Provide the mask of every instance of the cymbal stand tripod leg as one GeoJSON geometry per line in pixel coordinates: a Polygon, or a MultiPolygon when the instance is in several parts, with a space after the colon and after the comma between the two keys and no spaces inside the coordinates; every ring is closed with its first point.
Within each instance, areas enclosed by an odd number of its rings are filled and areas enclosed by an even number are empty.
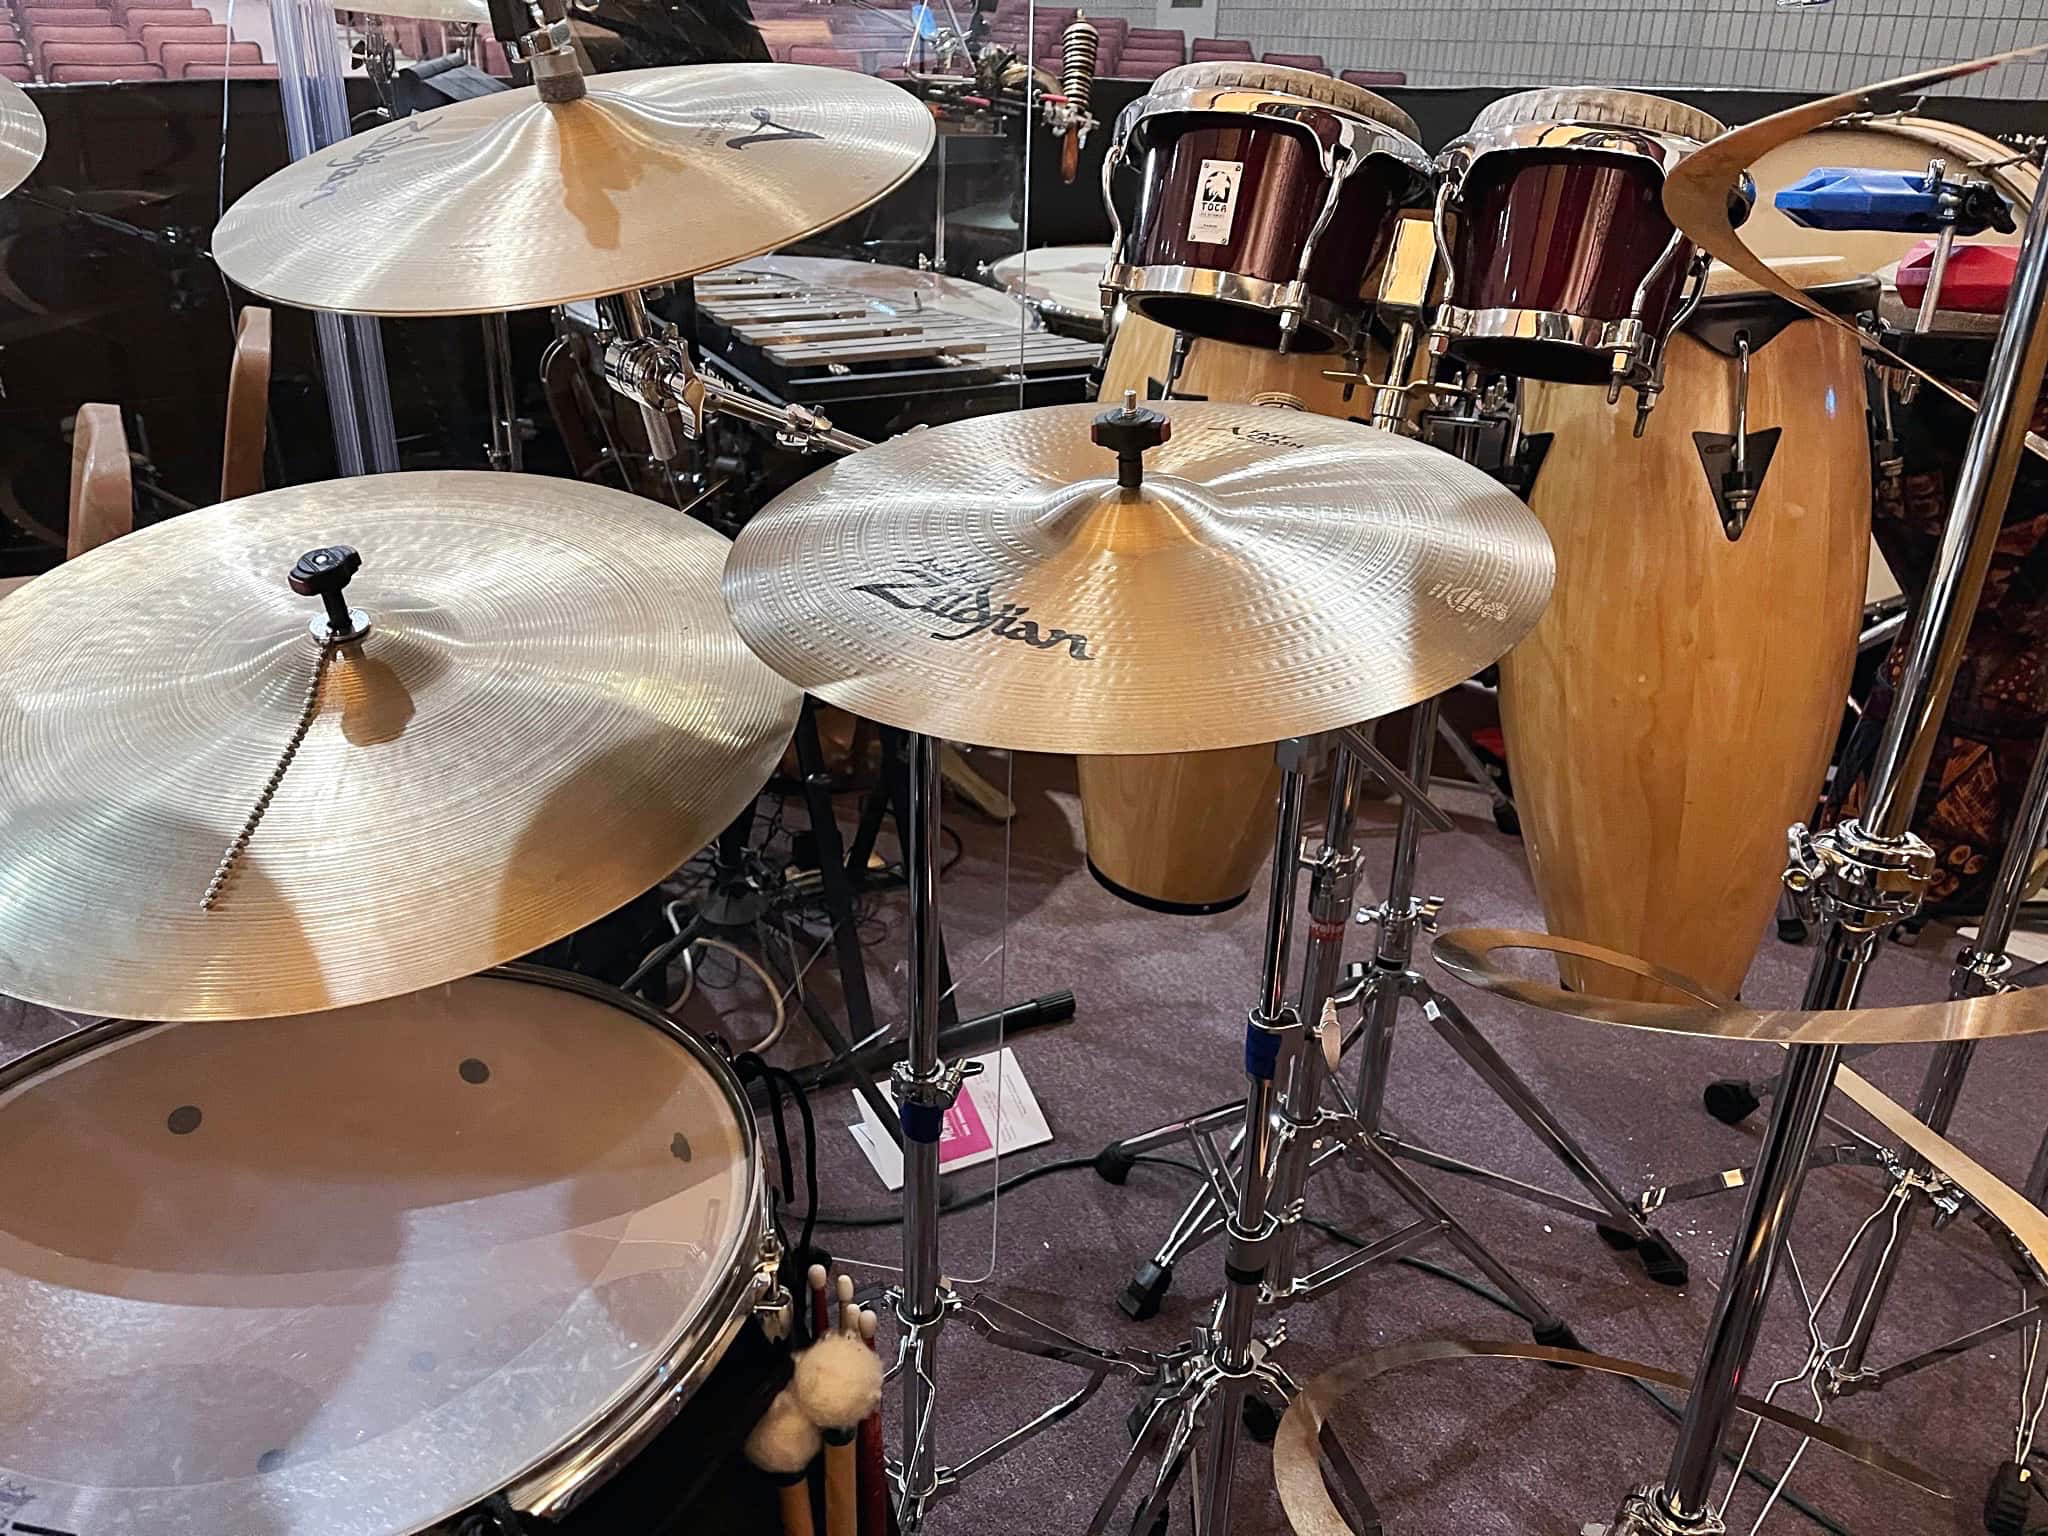
{"type": "MultiPolygon", "coordinates": [[[[1636,1206],[1602,1172],[1572,1134],[1451,1000],[1439,993],[1412,963],[1417,932],[1434,928],[1441,898],[1415,896],[1415,868],[1420,829],[1418,808],[1403,799],[1385,901],[1356,915],[1359,922],[1375,924],[1378,936],[1373,960],[1354,971],[1362,983],[1363,1032],[1356,1110],[1363,1129],[1390,1152],[1441,1171],[1475,1179],[1523,1199],[1594,1224],[1611,1246],[1635,1248],[1651,1277],[1671,1286],[1686,1283],[1686,1263],[1666,1237],[1645,1223],[1636,1206]],[[1538,1138],[1594,1199],[1592,1205],[1403,1140],[1382,1128],[1381,1111],[1401,1001],[1412,1001],[1455,1053],[1538,1138]]],[[[1440,713],[1440,700],[1430,700],[1414,711],[1409,779],[1426,784],[1440,713]]]]}
{"type": "MultiPolygon", "coordinates": [[[[1812,901],[1822,929],[1803,1004],[1808,1009],[1851,1007],[1884,936],[1917,911],[1935,862],[1930,847],[1910,832],[1910,816],[1932,756],[2048,363],[2048,201],[2031,208],[2016,265],[2009,307],[1989,362],[1980,412],[1973,423],[1932,577],[1908,636],[1894,704],[1871,771],[1863,816],[1815,836],[1795,828],[1787,885],[1812,901]]],[[[1791,1047],[1758,1156],[1749,1201],[1732,1250],[1663,1482],[1637,1488],[1622,1503],[1613,1536],[1716,1536],[1727,1527],[1711,1500],[1741,1378],[1748,1365],[1840,1057],[1838,1046],[1791,1047]]]]}
{"type": "Polygon", "coordinates": [[[1000,1304],[956,1293],[942,1274],[939,1221],[939,1143],[945,1119],[974,1063],[940,1059],[941,1005],[945,989],[940,952],[938,857],[940,789],[938,740],[922,735],[909,735],[905,866],[909,889],[907,1055],[892,1071],[904,1157],[901,1281],[889,1292],[901,1331],[894,1374],[901,1390],[904,1451],[897,1465],[898,1519],[905,1531],[919,1530],[931,1501],[970,1474],[1080,1407],[1112,1372],[1153,1380],[1160,1364],[1149,1352],[1099,1350],[1000,1304]],[[939,1343],[946,1321],[961,1314],[983,1338],[996,1346],[1079,1367],[1088,1378],[1075,1393],[955,1466],[941,1466],[937,1456],[939,1343]]]}

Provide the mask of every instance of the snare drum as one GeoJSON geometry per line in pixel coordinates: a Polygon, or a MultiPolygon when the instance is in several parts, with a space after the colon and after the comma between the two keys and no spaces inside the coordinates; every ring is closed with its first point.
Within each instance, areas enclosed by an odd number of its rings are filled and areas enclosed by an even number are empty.
{"type": "Polygon", "coordinates": [[[638,1002],[576,978],[519,967],[367,1006],[257,1022],[97,1025],[26,1056],[0,1073],[0,1156],[15,1173],[0,1201],[0,1306],[7,1318],[6,1390],[0,1393],[0,1481],[17,1524],[97,1536],[253,1536],[259,1533],[377,1536],[450,1531],[487,1500],[551,1521],[592,1492],[674,1417],[772,1287],[775,1257],[751,1115],[734,1076],[708,1049],[638,1002]]]}
{"type": "Polygon", "coordinates": [[[1115,255],[1102,280],[1106,308],[1120,295],[1149,320],[1204,338],[1279,350],[1349,350],[1370,307],[1368,284],[1389,243],[1398,210],[1426,192],[1430,167],[1412,119],[1373,92],[1311,72],[1269,65],[1210,61],[1171,68],[1121,114],[1105,159],[1103,185],[1115,255]],[[1131,170],[1138,192],[1118,203],[1118,170],[1131,170]]]}
{"type": "MultiPolygon", "coordinates": [[[[1738,991],[1779,894],[1787,826],[1810,815],[1836,738],[1855,654],[1870,544],[1871,471],[1863,367],[1857,339],[1718,267],[1708,295],[1669,344],[1666,400],[1636,438],[1632,416],[1585,387],[1538,383],[1524,387],[1523,432],[1545,452],[1526,498],[1555,545],[1558,581],[1544,616],[1501,664],[1501,713],[1527,852],[1549,930],[1644,958],[1732,996],[1738,991]],[[1745,465],[1755,478],[1746,510],[1729,494],[1738,421],[1747,423],[1745,465]]],[[[1590,990],[1668,1001],[1657,986],[1565,960],[1564,980],[1590,990]]],[[[1809,297],[1844,316],[1874,310],[1878,284],[1857,278],[1808,288],[1809,297]]]]}
{"type": "Polygon", "coordinates": [[[1552,382],[1650,386],[1644,398],[1653,400],[1656,366],[1665,340],[1704,279],[1708,260],[1665,217],[1660,197],[1671,166],[1724,129],[1706,113],[1654,95],[1592,87],[1534,89],[1496,100],[1438,156],[1437,240],[1447,283],[1430,344],[1486,370],[1552,382]]]}

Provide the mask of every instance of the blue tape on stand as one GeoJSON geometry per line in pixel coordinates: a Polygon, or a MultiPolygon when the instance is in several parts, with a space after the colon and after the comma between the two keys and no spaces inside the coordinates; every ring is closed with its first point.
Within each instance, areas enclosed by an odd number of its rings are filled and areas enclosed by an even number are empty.
{"type": "Polygon", "coordinates": [[[933,1106],[905,1103],[899,1107],[899,1122],[906,1140],[924,1143],[935,1143],[941,1140],[945,1111],[933,1106]]]}
{"type": "Polygon", "coordinates": [[[1274,1078],[1279,1050],[1279,1036],[1248,1023],[1245,1047],[1245,1069],[1248,1075],[1263,1080],[1274,1078]]]}

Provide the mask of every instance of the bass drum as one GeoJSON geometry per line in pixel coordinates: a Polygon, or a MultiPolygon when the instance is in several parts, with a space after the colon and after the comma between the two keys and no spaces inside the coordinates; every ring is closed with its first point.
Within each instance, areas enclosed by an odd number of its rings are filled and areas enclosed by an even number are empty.
{"type": "MultiPolygon", "coordinates": [[[[1199,753],[1077,758],[1077,773],[1089,869],[1101,884],[1119,897],[1151,910],[1196,915],[1225,911],[1244,901],[1272,847],[1274,806],[1280,777],[1271,745],[1199,753]]],[[[1173,384],[1172,397],[1232,402],[1263,400],[1339,417],[1365,414],[1370,408],[1365,390],[1346,403],[1342,385],[1321,377],[1332,358],[1278,352],[1206,339],[1193,339],[1173,384]]],[[[1111,402],[1133,389],[1141,401],[1164,395],[1175,348],[1175,332],[1136,314],[1126,314],[1117,329],[1104,370],[1101,398],[1111,402]]],[[[1373,353],[1369,366],[1383,367],[1384,354],[1373,353]]]]}
{"type": "MultiPolygon", "coordinates": [[[[1501,664],[1501,707],[1513,782],[1536,887],[1552,932],[1636,955],[1731,995],[1737,993],[1779,894],[1788,825],[1810,818],[1843,714],[1864,600],[1872,486],[1862,360],[1855,339],[1715,268],[1706,300],[1671,342],[1663,396],[1640,439],[1632,437],[1634,410],[1609,406],[1600,389],[1535,383],[1524,390],[1524,432],[1550,441],[1527,500],[1554,540],[1558,573],[1552,602],[1532,632],[1501,664]],[[1748,337],[1750,467],[1770,450],[1748,518],[1731,525],[1715,489],[1722,467],[1695,436],[1735,432],[1739,337],[1748,337]]],[[[1562,959],[1564,983],[1590,991],[1666,1002],[1661,987],[1562,959]]],[[[1877,285],[1867,279],[1806,289],[1843,314],[1875,308],[1877,285]]]]}
{"type": "Polygon", "coordinates": [[[512,967],[424,993],[310,1016],[188,1025],[100,1024],[28,1055],[0,1073],[0,1159],[17,1172],[0,1207],[0,1304],[9,1320],[6,1394],[0,1396],[0,1478],[17,1525],[106,1536],[223,1536],[232,1533],[398,1536],[454,1530],[485,1503],[552,1523],[628,1464],[698,1389],[772,1284],[773,1255],[752,1118],[738,1081],[708,1049],[641,1004],[576,978],[512,967]]]}

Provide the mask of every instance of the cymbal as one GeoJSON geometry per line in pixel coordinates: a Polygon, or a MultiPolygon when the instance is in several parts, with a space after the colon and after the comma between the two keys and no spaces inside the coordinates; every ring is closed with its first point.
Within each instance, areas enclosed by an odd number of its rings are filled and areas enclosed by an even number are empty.
{"type": "Polygon", "coordinates": [[[336,9],[367,15],[453,24],[467,24],[488,27],[492,23],[487,0],[371,0],[371,3],[346,3],[337,5],[336,9]]]}
{"type": "Polygon", "coordinates": [[[656,884],[731,822],[769,777],[795,723],[800,696],[746,651],[723,614],[716,585],[728,541],[652,502],[572,481],[478,472],[384,474],[266,492],[142,528],[34,580],[0,605],[0,994],[70,1009],[143,1019],[251,1018],[315,1011],[423,989],[523,955],[609,912],[656,884]],[[285,581],[303,552],[340,542],[359,550],[363,567],[344,596],[371,624],[362,641],[325,649],[307,631],[323,608],[285,581]],[[324,649],[329,657],[303,737],[209,911],[201,901],[294,739],[324,649]]]}
{"type": "Polygon", "coordinates": [[[728,604],[742,636],[775,670],[821,698],[887,724],[972,744],[1083,754],[1150,754],[1251,745],[1372,719],[1436,694],[1496,659],[1531,627],[1549,596],[1554,561],[1546,533],[1524,505],[1483,473],[1434,448],[1348,421],[1262,406],[1159,402],[1172,436],[1146,453],[1141,487],[1120,489],[1116,455],[1090,440],[1097,405],[1057,406],[964,420],[905,435],[831,465],[782,494],[741,531],[724,577],[728,604]]]}
{"type": "Polygon", "coordinates": [[[468,314],[542,307],[664,283],[776,249],[831,225],[886,195],[921,165],[936,135],[929,109],[894,84],[844,70],[782,64],[708,64],[598,75],[582,99],[549,105],[530,86],[456,102],[345,139],[271,176],[238,201],[214,231],[213,254],[230,279],[267,299],[309,308],[384,315],[468,314]]]}
{"type": "MultiPolygon", "coordinates": [[[[2048,51],[2048,43],[1934,68],[1800,104],[1726,132],[1676,163],[1666,176],[1661,195],[1666,217],[1690,240],[1711,256],[1826,324],[1847,331],[1865,351],[1918,378],[1974,414],[1980,403],[1967,393],[1889,349],[1862,329],[1856,318],[1836,315],[1814,300],[1745,244],[1732,222],[1727,188],[1771,151],[1844,117],[1906,109],[1929,87],[2048,51]]],[[[2037,457],[2048,458],[2048,440],[2029,432],[2026,445],[2037,457]]]]}
{"type": "Polygon", "coordinates": [[[2048,1031],[2048,988],[2028,988],[1982,997],[1888,1007],[1815,1010],[1762,1010],[1735,1003],[1684,977],[1631,956],[1576,939],[1527,931],[1473,927],[1442,933],[1433,941],[1433,957],[1450,973],[1480,989],[1556,1013],[1607,1024],[1693,1036],[1796,1045],[1864,1045],[1933,1043],[2010,1037],[2048,1031]],[[1495,956],[1501,949],[1565,954],[1653,980],[1696,999],[1692,1004],[1633,1000],[1560,988],[1507,969],[1495,956]]]}
{"type": "Polygon", "coordinates": [[[46,147],[46,125],[40,112],[28,95],[14,82],[0,78],[0,196],[13,191],[31,174],[42,158],[46,147]]]}

